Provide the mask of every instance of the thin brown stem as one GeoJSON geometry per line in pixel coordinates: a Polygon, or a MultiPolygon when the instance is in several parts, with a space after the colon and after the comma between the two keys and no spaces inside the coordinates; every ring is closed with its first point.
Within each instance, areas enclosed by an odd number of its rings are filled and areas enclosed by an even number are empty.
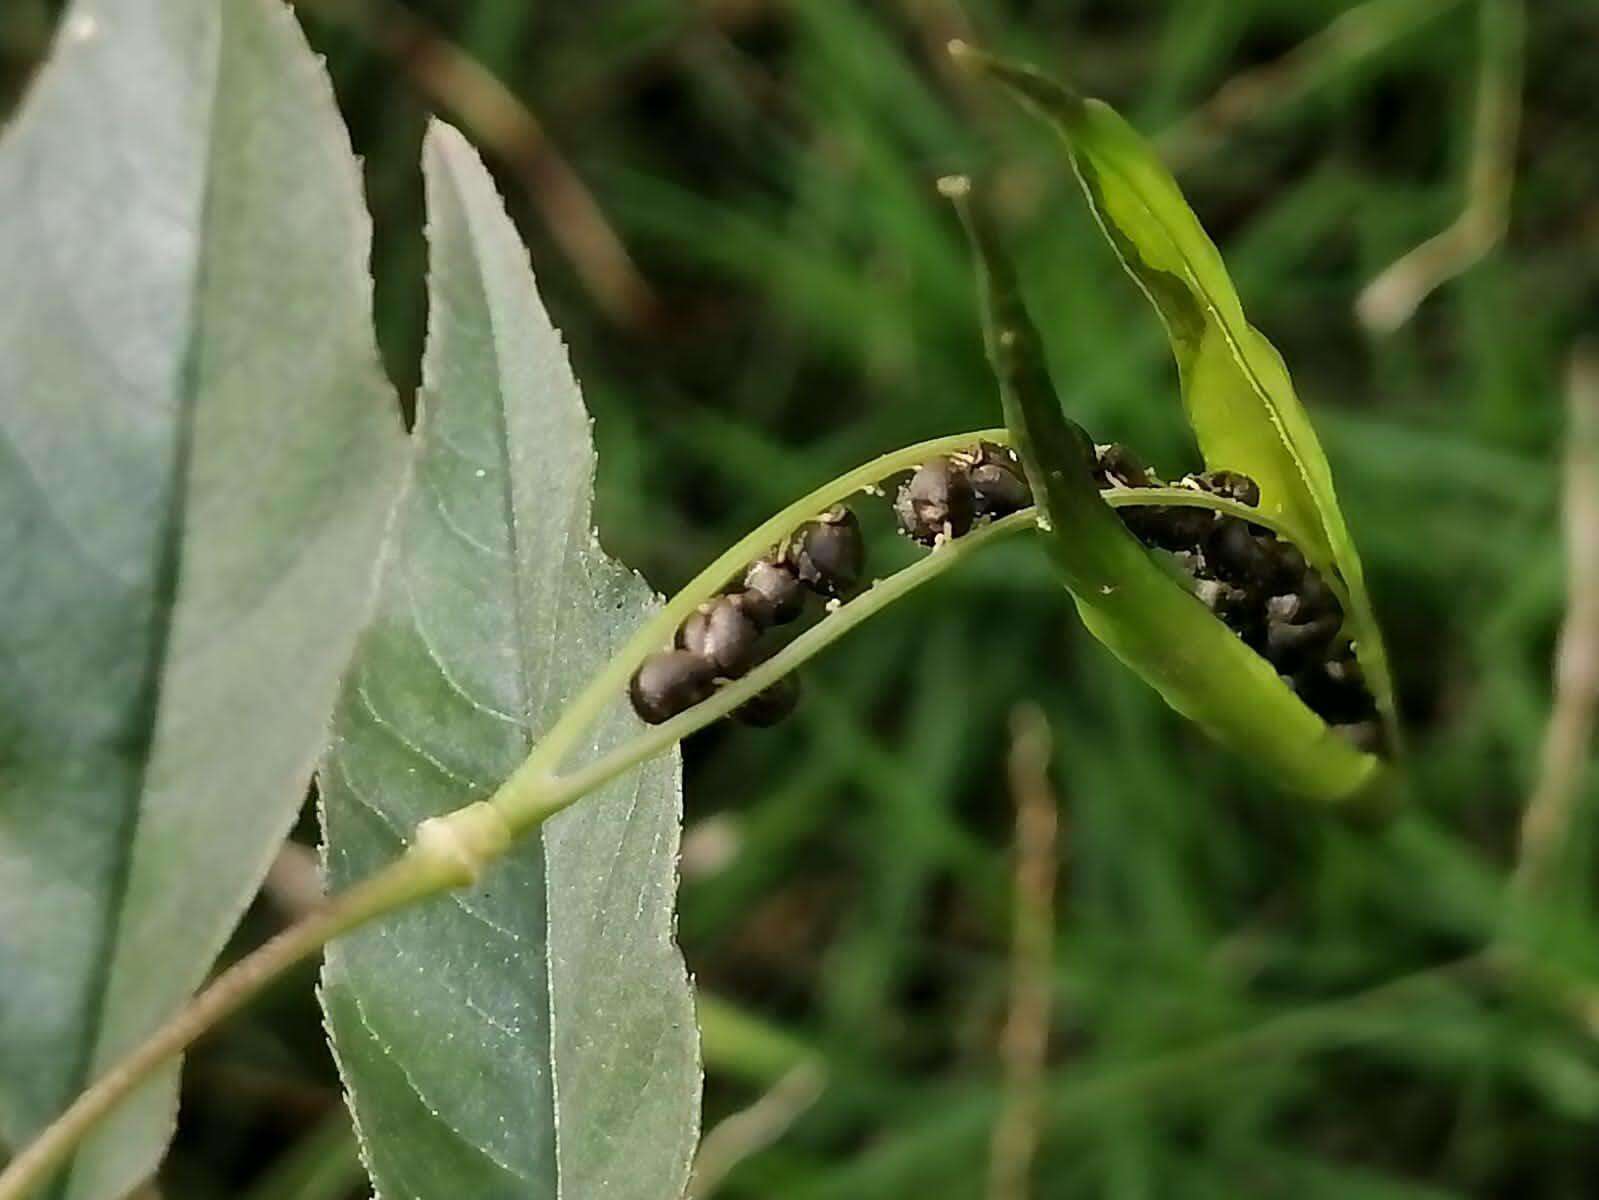
{"type": "Polygon", "coordinates": [[[1031,1192],[1031,1179],[1045,1104],[1045,1070],[1052,1001],[1052,974],[1058,829],[1057,801],[1047,775],[1052,752],[1049,727],[1040,709],[1026,705],[1015,712],[1008,775],[1016,808],[1014,866],[1013,932],[1009,1010],[1000,1041],[1004,1073],[1002,1108],[991,1136],[987,1200],[1026,1200],[1031,1192]]]}
{"type": "Polygon", "coordinates": [[[1514,887],[1524,895],[1547,887],[1571,823],[1588,765],[1599,698],[1599,352],[1588,348],[1573,355],[1568,382],[1568,423],[1564,507],[1568,603],[1556,650],[1553,705],[1542,748],[1539,780],[1523,816],[1514,887]]]}
{"type": "Polygon", "coordinates": [[[344,21],[399,66],[413,86],[432,103],[454,115],[478,143],[514,171],[587,290],[607,316],[630,328],[646,328],[658,310],[657,299],[585,182],[558,149],[529,105],[492,73],[421,16],[396,0],[320,0],[316,7],[330,18],[344,21]]]}
{"type": "Polygon", "coordinates": [[[1508,228],[1516,149],[1519,136],[1525,19],[1522,0],[1481,0],[1480,70],[1464,205],[1456,221],[1391,264],[1365,287],[1356,301],[1356,313],[1363,325],[1377,333],[1391,333],[1405,323],[1432,292],[1476,264],[1502,240],[1508,228]]]}
{"type": "Polygon", "coordinates": [[[155,1068],[183,1051],[211,1028],[244,1005],[292,965],[312,955],[332,939],[377,914],[462,883],[459,864],[436,856],[410,853],[364,883],[329,901],[309,918],[289,928],[217,976],[176,1017],[87,1088],[36,1140],[24,1147],[0,1174],[0,1200],[22,1200],[65,1161],[78,1142],[148,1077],[155,1068]]]}
{"type": "Polygon", "coordinates": [[[706,1133],[696,1157],[685,1200],[707,1200],[737,1164],[775,1142],[816,1102],[825,1088],[826,1072],[820,1061],[806,1060],[791,1069],[770,1089],[751,1105],[725,1118],[706,1133]]]}

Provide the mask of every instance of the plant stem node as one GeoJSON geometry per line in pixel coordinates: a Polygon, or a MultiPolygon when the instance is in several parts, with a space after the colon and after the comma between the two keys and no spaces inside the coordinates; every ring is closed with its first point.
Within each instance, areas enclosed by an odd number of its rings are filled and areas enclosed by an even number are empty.
{"type": "Polygon", "coordinates": [[[438,865],[453,869],[461,886],[471,885],[477,881],[483,869],[502,855],[512,842],[512,832],[503,814],[491,803],[479,801],[445,815],[424,820],[417,826],[413,853],[438,865]]]}

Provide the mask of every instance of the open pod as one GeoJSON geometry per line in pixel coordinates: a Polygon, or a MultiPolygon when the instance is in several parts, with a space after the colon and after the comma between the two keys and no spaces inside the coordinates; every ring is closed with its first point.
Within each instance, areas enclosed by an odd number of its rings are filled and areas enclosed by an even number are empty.
{"type": "MultiPolygon", "coordinates": [[[[1392,772],[1381,758],[1356,749],[1301,700],[1270,663],[1238,638],[1132,535],[1104,500],[1094,479],[1094,447],[1086,432],[1065,416],[1045,369],[1040,339],[1022,304],[1013,272],[981,197],[961,178],[942,184],[959,209],[978,258],[987,347],[1000,385],[1005,417],[1030,478],[1048,547],[1090,631],[1179,711],[1290,790],[1327,801],[1385,796],[1392,772]]],[[[957,43],[951,53],[979,74],[1001,82],[1061,132],[1099,225],[1164,321],[1178,364],[1185,407],[1208,469],[1245,473],[1260,485],[1260,520],[1294,545],[1337,593],[1344,613],[1338,643],[1353,648],[1391,747],[1398,747],[1391,683],[1359,560],[1339,511],[1326,458],[1279,355],[1247,321],[1219,254],[1146,142],[1106,105],[1079,97],[1028,68],[1007,64],[957,43]]]]}

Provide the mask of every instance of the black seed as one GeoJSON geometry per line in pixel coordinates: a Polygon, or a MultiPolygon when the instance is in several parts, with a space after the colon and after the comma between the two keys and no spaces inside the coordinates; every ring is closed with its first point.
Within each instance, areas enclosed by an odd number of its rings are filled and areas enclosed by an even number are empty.
{"type": "Polygon", "coordinates": [[[1270,622],[1291,623],[1312,615],[1305,612],[1304,599],[1296,593],[1271,596],[1266,603],[1266,616],[1270,622]]]}
{"type": "Polygon", "coordinates": [[[1281,671],[1291,673],[1324,656],[1337,634],[1340,622],[1335,616],[1327,615],[1301,623],[1294,623],[1283,621],[1268,621],[1266,626],[1265,657],[1281,671]]]}
{"type": "Polygon", "coordinates": [[[1152,486],[1149,469],[1129,450],[1117,442],[1101,447],[1096,447],[1094,477],[1101,488],[1116,486],[1132,488],[1152,486]]]}
{"type": "Polygon", "coordinates": [[[746,615],[763,631],[775,625],[776,610],[771,600],[763,593],[753,589],[729,594],[730,598],[735,601],[746,615]]]}
{"type": "Polygon", "coordinates": [[[799,700],[799,684],[796,676],[791,674],[781,678],[734,710],[734,716],[744,723],[758,727],[775,725],[793,712],[799,700]]]}
{"type": "Polygon", "coordinates": [[[739,595],[721,597],[702,606],[682,624],[677,641],[681,648],[712,663],[719,675],[730,678],[742,675],[752,664],[761,628],[746,610],[739,595]]]}
{"type": "Polygon", "coordinates": [[[864,563],[864,545],[856,516],[847,508],[838,508],[802,527],[794,542],[793,559],[800,580],[823,596],[836,597],[851,589],[859,579],[864,563]]]}
{"type": "Polygon", "coordinates": [[[1235,583],[1265,586],[1275,574],[1275,564],[1272,557],[1242,519],[1224,516],[1217,520],[1205,544],[1206,560],[1219,576],[1235,583]]]}
{"type": "Polygon", "coordinates": [[[1344,653],[1339,657],[1328,662],[1325,667],[1327,675],[1337,684],[1345,687],[1365,689],[1364,672],[1352,650],[1346,646],[1344,653]]]}
{"type": "Polygon", "coordinates": [[[990,441],[982,441],[973,449],[958,451],[951,457],[958,463],[970,469],[985,465],[1000,466],[1017,473],[1022,471],[1019,458],[1013,449],[990,441]]]}
{"type": "Polygon", "coordinates": [[[1026,480],[1017,469],[998,463],[984,463],[973,468],[969,475],[975,503],[976,516],[997,519],[1027,507],[1033,502],[1032,494],[1026,480]]]}
{"type": "Polygon", "coordinates": [[[971,481],[965,465],[940,458],[922,465],[900,490],[895,508],[901,530],[914,540],[926,545],[933,545],[939,536],[960,537],[970,530],[975,513],[975,500],[971,481]]]}
{"type": "Polygon", "coordinates": [[[1219,616],[1230,621],[1244,618],[1251,607],[1251,598],[1248,592],[1222,580],[1203,578],[1196,580],[1194,593],[1198,599],[1219,616]]]}
{"type": "Polygon", "coordinates": [[[794,570],[785,564],[763,559],[751,564],[746,573],[744,583],[749,592],[761,595],[769,602],[771,615],[768,624],[782,625],[793,621],[802,615],[806,593],[794,570]]]}
{"type": "Polygon", "coordinates": [[[1275,582],[1284,590],[1295,588],[1305,577],[1309,569],[1302,552],[1290,542],[1275,539],[1273,543],[1273,552],[1275,556],[1277,576],[1275,582]]]}
{"type": "Polygon", "coordinates": [[[1129,506],[1117,510],[1129,530],[1143,543],[1174,551],[1195,550],[1204,544],[1215,522],[1212,513],[1205,509],[1183,506],[1129,506]]]}
{"type": "Polygon", "coordinates": [[[1228,498],[1251,507],[1259,506],[1260,490],[1258,484],[1250,477],[1240,472],[1225,470],[1220,470],[1187,476],[1187,481],[1210,493],[1228,498]]]}
{"type": "Polygon", "coordinates": [[[1307,616],[1329,613],[1342,617],[1342,608],[1335,594],[1318,572],[1313,569],[1307,569],[1298,585],[1297,593],[1301,600],[1301,612],[1307,616]]]}
{"type": "Polygon", "coordinates": [[[1308,707],[1332,724],[1354,723],[1370,719],[1376,716],[1375,701],[1365,686],[1363,677],[1353,659],[1340,659],[1332,662],[1312,665],[1295,675],[1292,682],[1295,691],[1308,707]]]}
{"type": "Polygon", "coordinates": [[[634,675],[630,687],[630,697],[635,713],[650,725],[662,723],[707,698],[713,690],[716,667],[708,661],[686,650],[680,649],[656,653],[646,658],[634,675]]]}

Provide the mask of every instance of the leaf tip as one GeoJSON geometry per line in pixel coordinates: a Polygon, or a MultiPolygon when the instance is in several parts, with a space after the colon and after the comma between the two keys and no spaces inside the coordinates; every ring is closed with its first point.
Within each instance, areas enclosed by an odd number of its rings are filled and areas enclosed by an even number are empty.
{"type": "Polygon", "coordinates": [[[971,74],[998,82],[1010,91],[1021,101],[1056,119],[1070,123],[1080,115],[1087,102],[1076,92],[1052,79],[1031,65],[1007,60],[975,47],[960,39],[952,39],[945,47],[952,60],[971,74]]]}

